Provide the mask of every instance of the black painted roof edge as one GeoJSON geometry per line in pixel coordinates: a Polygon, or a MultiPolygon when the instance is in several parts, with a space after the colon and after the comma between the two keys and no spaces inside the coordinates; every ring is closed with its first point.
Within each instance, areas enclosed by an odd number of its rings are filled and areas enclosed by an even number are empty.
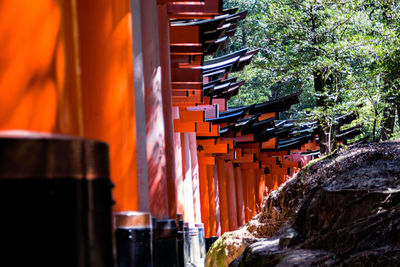
{"type": "Polygon", "coordinates": [[[244,48],[242,49],[241,49],[232,53],[219,57],[211,59],[211,60],[204,61],[204,66],[210,65],[222,62],[239,56],[240,57],[246,54],[248,50],[248,48],[244,48]]]}
{"type": "Polygon", "coordinates": [[[295,104],[299,103],[299,97],[302,92],[303,91],[298,91],[298,92],[279,98],[259,104],[256,104],[249,112],[250,114],[259,113],[280,112],[289,110],[292,105],[295,104]],[[277,107],[278,104],[282,104],[278,106],[277,107]]]}
{"type": "Polygon", "coordinates": [[[222,13],[225,14],[229,14],[231,15],[237,13],[237,12],[239,8],[240,7],[235,7],[231,8],[222,10],[222,13]]]}
{"type": "Polygon", "coordinates": [[[179,20],[171,21],[171,27],[190,26],[199,26],[207,24],[218,24],[219,21],[221,25],[227,18],[228,18],[234,15],[228,14],[223,14],[210,19],[186,20],[179,20]]]}
{"type": "MultiPolygon", "coordinates": [[[[303,91],[298,91],[298,92],[288,95],[284,97],[278,98],[274,100],[268,101],[262,103],[258,103],[246,106],[232,107],[231,106],[231,110],[228,109],[227,111],[219,113],[222,114],[228,114],[234,112],[238,111],[236,110],[241,110],[246,109],[250,110],[249,114],[253,115],[259,113],[270,113],[268,112],[254,112],[254,111],[257,107],[255,106],[268,105],[273,105],[282,101],[284,101],[293,98],[298,101],[298,97],[302,92],[303,91]]],[[[280,112],[279,110],[275,112],[280,112]]],[[[275,111],[270,111],[273,112],[275,111]]]]}
{"type": "Polygon", "coordinates": [[[220,116],[217,118],[213,118],[207,119],[204,121],[208,122],[211,122],[216,124],[221,123],[225,123],[234,122],[243,117],[246,115],[246,110],[242,110],[244,111],[239,111],[235,113],[230,114],[225,116],[221,116],[221,113],[220,116]]]}

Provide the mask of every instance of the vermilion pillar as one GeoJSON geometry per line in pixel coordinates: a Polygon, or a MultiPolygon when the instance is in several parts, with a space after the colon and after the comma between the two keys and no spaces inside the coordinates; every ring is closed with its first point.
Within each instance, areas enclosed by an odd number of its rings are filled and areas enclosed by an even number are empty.
{"type": "MultiPolygon", "coordinates": [[[[142,31],[141,10],[140,0],[130,0],[131,5],[130,8],[132,13],[131,17],[132,25],[132,39],[134,83],[134,98],[135,120],[135,136],[136,144],[146,144],[146,126],[145,103],[145,95],[143,71],[142,31]]],[[[148,177],[147,158],[147,147],[143,145],[137,145],[135,150],[136,158],[136,171],[137,169],[136,177],[138,189],[138,195],[139,209],[142,211],[150,211],[148,177]]]]}
{"type": "Polygon", "coordinates": [[[239,169],[241,169],[242,177],[243,198],[244,202],[244,208],[245,220],[246,224],[250,219],[249,212],[249,207],[248,198],[249,200],[248,194],[249,190],[248,189],[248,172],[246,169],[242,168],[239,169]]]}
{"type": "Polygon", "coordinates": [[[36,1],[23,0],[19,1],[1,1],[0,10],[0,129],[18,129],[79,135],[83,135],[82,114],[79,69],[78,38],[76,34],[78,24],[76,11],[75,0],[58,1],[54,0],[40,0],[36,1]]]}
{"type": "MultiPolygon", "coordinates": [[[[184,214],[184,205],[183,188],[184,166],[184,160],[183,156],[184,154],[182,151],[181,133],[175,131],[174,136],[174,152],[176,172],[175,186],[176,190],[177,210],[177,214],[184,214]]],[[[179,108],[177,107],[173,107],[172,111],[173,119],[179,119],[179,108]]]]}
{"type": "Polygon", "coordinates": [[[273,182],[273,178],[271,174],[267,174],[265,179],[267,188],[268,188],[268,193],[270,193],[273,189],[274,185],[273,182]]]}
{"type": "Polygon", "coordinates": [[[194,217],[195,223],[201,223],[201,206],[200,191],[199,172],[199,168],[197,154],[197,148],[196,133],[188,133],[189,138],[190,154],[191,163],[192,175],[192,180],[193,192],[192,190],[193,197],[194,213],[194,217]]]}
{"type": "Polygon", "coordinates": [[[229,162],[225,162],[225,168],[227,184],[227,195],[228,209],[229,227],[230,231],[236,230],[238,227],[236,200],[235,178],[233,166],[232,161],[227,161],[229,162]]]}
{"type": "Polygon", "coordinates": [[[228,206],[227,184],[225,172],[224,159],[217,158],[217,162],[218,178],[219,200],[220,214],[221,230],[221,234],[222,234],[227,231],[229,231],[229,227],[228,206]]]}
{"type": "Polygon", "coordinates": [[[175,166],[174,132],[173,126],[172,103],[171,73],[169,38],[169,21],[167,9],[167,4],[162,4],[158,6],[159,37],[160,55],[160,59],[162,74],[161,87],[162,85],[162,93],[165,135],[165,149],[167,162],[166,167],[166,174],[168,190],[168,205],[170,218],[175,218],[177,209],[177,190],[175,184],[177,178],[177,174],[175,166]]]}
{"type": "Polygon", "coordinates": [[[277,189],[279,185],[278,176],[277,174],[273,174],[272,177],[273,177],[272,181],[273,179],[273,190],[276,190],[277,189]]]}
{"type": "Polygon", "coordinates": [[[218,169],[218,165],[214,165],[213,168],[213,176],[215,195],[214,201],[215,205],[215,211],[216,231],[216,235],[219,236],[220,236],[222,231],[221,228],[221,212],[220,199],[219,186],[218,169]]]}
{"type": "Polygon", "coordinates": [[[150,208],[151,215],[160,218],[169,218],[168,201],[168,191],[166,169],[165,138],[164,118],[163,109],[161,70],[159,48],[159,37],[157,13],[157,9],[156,0],[140,0],[142,39],[143,63],[143,73],[145,93],[146,129],[146,136],[147,158],[149,186],[150,208]]]}
{"type": "Polygon", "coordinates": [[[193,193],[192,174],[191,162],[190,151],[190,142],[188,133],[181,133],[182,154],[183,168],[183,175],[184,179],[183,184],[184,209],[184,220],[189,223],[190,227],[194,227],[195,222],[194,209],[193,193]]]}
{"type": "Polygon", "coordinates": [[[234,167],[235,179],[236,194],[237,212],[237,217],[238,225],[239,227],[245,224],[245,208],[243,198],[243,188],[242,173],[240,167],[236,166],[234,167]]]}
{"type": "Polygon", "coordinates": [[[256,193],[255,191],[256,201],[256,212],[260,212],[260,210],[263,198],[263,173],[262,169],[255,169],[255,187],[256,193]]]}
{"type": "Polygon", "coordinates": [[[199,166],[200,193],[201,207],[201,217],[202,221],[204,224],[205,235],[207,238],[210,237],[211,228],[210,225],[210,198],[209,194],[210,190],[208,183],[207,165],[201,164],[199,166]]]}
{"type": "Polygon", "coordinates": [[[207,238],[211,236],[216,236],[217,234],[217,225],[216,212],[217,212],[215,203],[216,189],[215,185],[214,184],[214,166],[216,165],[208,165],[207,168],[207,178],[208,184],[209,204],[209,230],[208,235],[206,235],[207,238]]]}
{"type": "Polygon", "coordinates": [[[249,220],[251,220],[256,213],[255,208],[256,201],[255,194],[255,170],[251,168],[247,169],[247,175],[246,180],[248,185],[247,190],[247,200],[249,216],[249,220]]]}
{"type": "Polygon", "coordinates": [[[278,187],[282,185],[285,181],[285,175],[281,174],[279,175],[278,176],[278,187]]]}
{"type": "MultiPolygon", "coordinates": [[[[129,0],[110,1],[106,0],[86,0],[77,2],[79,23],[79,45],[82,79],[82,93],[84,117],[84,131],[86,137],[106,141],[110,145],[111,177],[115,186],[113,194],[116,203],[114,207],[115,211],[136,210],[148,210],[148,193],[147,174],[139,175],[138,165],[140,169],[145,165],[137,163],[145,161],[145,154],[137,154],[136,151],[142,151],[143,141],[137,133],[143,132],[144,128],[137,128],[141,121],[135,118],[144,114],[144,110],[136,112],[135,99],[139,104],[144,101],[136,98],[134,91],[141,88],[134,87],[133,66],[141,63],[139,59],[132,60],[132,29],[140,29],[136,22],[132,25],[131,17],[138,18],[137,14],[131,16],[129,0]]],[[[133,34],[136,41],[140,40],[141,34],[133,34]]],[[[141,9],[131,9],[138,13],[141,9]]],[[[137,54],[141,54],[140,50],[137,54]]]]}

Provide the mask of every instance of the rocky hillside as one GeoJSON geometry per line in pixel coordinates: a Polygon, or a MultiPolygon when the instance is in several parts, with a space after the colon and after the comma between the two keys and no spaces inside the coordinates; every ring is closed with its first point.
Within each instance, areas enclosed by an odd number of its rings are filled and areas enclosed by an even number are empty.
{"type": "Polygon", "coordinates": [[[225,234],[210,250],[207,257],[207,266],[306,266],[396,266],[400,261],[400,142],[385,142],[365,145],[337,152],[330,156],[312,163],[303,169],[299,173],[266,199],[263,212],[238,231],[225,234]]]}

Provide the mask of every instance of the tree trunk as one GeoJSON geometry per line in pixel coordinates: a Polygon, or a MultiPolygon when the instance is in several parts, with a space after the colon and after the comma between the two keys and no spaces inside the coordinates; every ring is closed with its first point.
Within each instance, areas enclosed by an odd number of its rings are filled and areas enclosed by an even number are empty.
{"type": "MultiPolygon", "coordinates": [[[[329,128],[327,132],[326,129],[328,125],[326,123],[320,122],[318,129],[318,133],[320,149],[321,154],[324,155],[328,154],[330,150],[329,133],[330,129],[329,128]]],[[[325,85],[324,72],[319,70],[315,70],[313,74],[314,78],[314,89],[316,93],[318,93],[322,94],[324,90],[325,85]]],[[[316,105],[319,107],[323,107],[325,110],[327,106],[326,99],[326,98],[322,96],[316,98],[316,105]]]]}
{"type": "Polygon", "coordinates": [[[378,112],[376,107],[374,107],[375,113],[374,121],[373,126],[373,134],[372,141],[375,141],[376,137],[376,126],[377,122],[378,112]]]}
{"type": "Polygon", "coordinates": [[[400,100],[399,103],[397,106],[397,111],[398,125],[400,128],[400,100]]]}
{"type": "Polygon", "coordinates": [[[246,31],[245,23],[243,23],[242,26],[242,47],[247,47],[247,44],[246,31]]]}
{"type": "Polygon", "coordinates": [[[383,115],[383,119],[381,125],[381,137],[383,141],[389,140],[391,137],[393,133],[395,121],[395,114],[396,110],[394,107],[386,106],[384,109],[383,115]]]}

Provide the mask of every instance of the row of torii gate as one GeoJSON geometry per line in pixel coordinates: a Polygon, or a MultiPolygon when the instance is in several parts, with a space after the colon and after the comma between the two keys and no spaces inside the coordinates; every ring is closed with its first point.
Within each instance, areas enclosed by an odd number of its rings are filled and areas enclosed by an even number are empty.
{"type": "Polygon", "coordinates": [[[192,14],[198,14],[192,17],[180,14],[170,15],[169,35],[174,136],[177,179],[175,179],[176,213],[183,214],[184,220],[193,226],[199,223],[204,223],[206,238],[220,235],[226,231],[235,230],[250,220],[260,209],[264,196],[276,188],[308,162],[313,156],[302,156],[301,152],[318,150],[314,134],[316,124],[305,125],[302,132],[295,133],[296,129],[292,122],[279,121],[279,112],[288,110],[292,104],[298,103],[299,92],[273,101],[235,108],[228,109],[227,103],[230,98],[238,94],[241,86],[246,82],[229,77],[229,74],[243,70],[259,51],[245,48],[227,55],[206,60],[206,56],[214,55],[226,46],[228,38],[234,35],[239,22],[245,19],[247,11],[237,12],[237,9],[222,10],[219,1],[209,1],[202,6],[214,7],[218,12],[210,17],[204,14],[195,5],[190,8],[192,14]]]}
{"type": "MultiPolygon", "coordinates": [[[[244,20],[247,12],[224,8],[221,0],[133,0],[37,1],[5,1],[0,11],[0,37],[9,36],[0,50],[3,68],[0,68],[0,87],[2,91],[0,114],[0,130],[16,129],[72,135],[104,141],[109,144],[111,175],[113,185],[114,211],[148,211],[158,219],[168,218],[175,219],[179,213],[190,226],[203,222],[206,237],[218,236],[229,230],[234,230],[248,221],[259,211],[264,198],[319,153],[315,133],[317,122],[298,124],[292,121],[280,120],[278,115],[298,102],[299,92],[274,100],[242,107],[228,108],[228,100],[239,93],[240,87],[246,82],[229,77],[230,73],[241,71],[259,51],[245,49],[206,61],[206,56],[214,55],[225,47],[229,38],[234,35],[240,21],[244,20]]],[[[342,132],[344,137],[358,129],[342,132]]]]}

